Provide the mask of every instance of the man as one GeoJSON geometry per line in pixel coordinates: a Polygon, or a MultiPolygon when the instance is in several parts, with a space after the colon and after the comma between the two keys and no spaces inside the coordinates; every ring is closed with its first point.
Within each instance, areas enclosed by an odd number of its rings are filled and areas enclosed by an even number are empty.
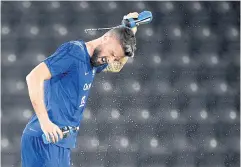
{"type": "MultiPolygon", "coordinates": [[[[35,113],[25,128],[22,136],[21,145],[21,153],[22,167],[66,167],[70,166],[70,156],[71,148],[75,148],[77,132],[63,139],[63,134],[60,128],[67,126],[75,127],[79,126],[82,118],[82,114],[86,105],[89,90],[93,81],[95,74],[102,71],[119,72],[127,61],[128,57],[133,57],[136,43],[135,35],[137,28],[135,27],[131,29],[124,27],[112,29],[102,36],[86,43],[83,40],[66,42],[59,47],[51,56],[47,58],[32,70],[26,77],[30,99],[35,113]],[[44,144],[42,137],[43,132],[50,144],[44,144]]],[[[138,18],[138,12],[127,14],[127,18],[138,18]]]]}

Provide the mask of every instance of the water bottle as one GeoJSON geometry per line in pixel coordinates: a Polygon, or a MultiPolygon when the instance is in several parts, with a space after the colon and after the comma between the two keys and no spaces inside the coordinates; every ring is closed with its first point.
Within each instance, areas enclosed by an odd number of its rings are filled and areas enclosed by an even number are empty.
{"type": "MultiPolygon", "coordinates": [[[[63,138],[66,138],[74,133],[76,133],[79,129],[79,127],[76,127],[66,126],[59,129],[63,132],[63,138]]],[[[49,142],[48,140],[47,142],[47,139],[45,135],[46,134],[42,134],[42,138],[44,143],[47,144],[51,143],[52,141],[49,142]]],[[[52,139],[50,136],[50,140],[52,139]]]]}
{"type": "Polygon", "coordinates": [[[140,25],[141,24],[147,24],[151,22],[153,17],[151,12],[149,11],[144,11],[140,13],[139,12],[138,18],[133,18],[123,19],[122,21],[122,25],[127,27],[132,28],[140,25]]]}

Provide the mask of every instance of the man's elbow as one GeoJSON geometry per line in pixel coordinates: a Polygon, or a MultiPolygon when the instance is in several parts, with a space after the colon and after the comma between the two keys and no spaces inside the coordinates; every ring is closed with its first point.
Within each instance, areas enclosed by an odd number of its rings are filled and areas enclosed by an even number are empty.
{"type": "Polygon", "coordinates": [[[28,85],[33,85],[31,84],[38,83],[44,81],[44,78],[39,74],[35,71],[34,70],[32,71],[25,77],[26,79],[27,86],[28,85]]]}
{"type": "Polygon", "coordinates": [[[25,78],[26,78],[26,82],[29,82],[35,78],[39,78],[36,76],[38,74],[33,70],[30,72],[29,72],[25,78]]]}
{"type": "Polygon", "coordinates": [[[26,82],[34,81],[38,80],[41,81],[47,80],[51,78],[51,75],[49,70],[45,64],[46,63],[41,63],[33,69],[26,77],[26,82]]]}
{"type": "Polygon", "coordinates": [[[29,82],[31,76],[30,75],[29,73],[25,78],[26,82],[29,82]]]}
{"type": "Polygon", "coordinates": [[[30,72],[26,77],[25,79],[27,84],[30,82],[31,78],[30,72]]]}
{"type": "Polygon", "coordinates": [[[26,83],[29,87],[30,86],[40,81],[39,80],[36,76],[35,78],[34,76],[35,75],[29,74],[26,76],[26,83]]]}

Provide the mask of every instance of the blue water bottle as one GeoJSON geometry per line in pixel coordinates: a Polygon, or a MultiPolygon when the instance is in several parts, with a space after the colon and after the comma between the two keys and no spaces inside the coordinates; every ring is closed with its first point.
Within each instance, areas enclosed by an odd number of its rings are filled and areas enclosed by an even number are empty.
{"type": "MultiPolygon", "coordinates": [[[[79,127],[76,127],[66,126],[59,129],[63,132],[63,138],[66,138],[74,133],[76,133],[79,129],[79,127]]],[[[45,135],[46,134],[42,134],[42,138],[44,143],[47,144],[51,143],[53,141],[48,142],[50,141],[47,141],[47,139],[45,135]]],[[[50,139],[51,141],[51,136],[50,139]]]]}
{"type": "Polygon", "coordinates": [[[138,18],[133,18],[123,19],[122,21],[122,25],[127,27],[132,28],[140,25],[141,24],[147,24],[151,22],[153,17],[151,12],[149,11],[144,11],[140,13],[139,12],[138,18]]]}

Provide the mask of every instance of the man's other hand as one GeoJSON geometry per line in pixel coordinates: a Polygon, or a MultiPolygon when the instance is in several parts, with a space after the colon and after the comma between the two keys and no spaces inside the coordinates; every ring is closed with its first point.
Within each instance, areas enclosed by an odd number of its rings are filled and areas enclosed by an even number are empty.
{"type": "MultiPolygon", "coordinates": [[[[136,18],[138,18],[139,14],[136,12],[132,12],[134,13],[129,13],[129,14],[124,16],[123,19],[136,18]]],[[[132,27],[134,28],[131,28],[134,34],[137,32],[137,27],[132,27]]]]}

